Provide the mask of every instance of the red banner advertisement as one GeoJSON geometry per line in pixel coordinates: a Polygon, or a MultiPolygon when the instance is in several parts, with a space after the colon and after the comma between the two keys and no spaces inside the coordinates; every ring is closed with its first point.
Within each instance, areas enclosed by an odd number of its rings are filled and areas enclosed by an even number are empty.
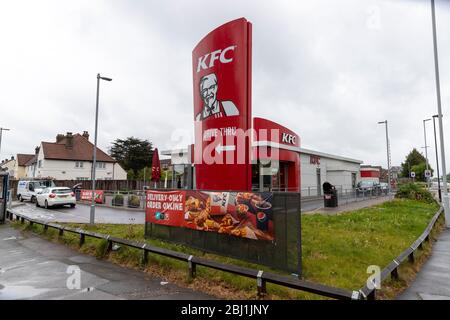
{"type": "Polygon", "coordinates": [[[146,202],[146,222],[176,227],[183,227],[198,230],[213,232],[257,240],[274,240],[273,212],[272,205],[273,193],[267,192],[256,193],[246,192],[223,192],[183,191],[164,192],[163,191],[147,191],[146,202]]]}
{"type": "MultiPolygon", "coordinates": [[[[82,189],[80,195],[80,199],[83,201],[92,201],[92,190],[82,189]]],[[[95,190],[95,202],[100,204],[104,203],[104,191],[102,190],[95,190]]]]}

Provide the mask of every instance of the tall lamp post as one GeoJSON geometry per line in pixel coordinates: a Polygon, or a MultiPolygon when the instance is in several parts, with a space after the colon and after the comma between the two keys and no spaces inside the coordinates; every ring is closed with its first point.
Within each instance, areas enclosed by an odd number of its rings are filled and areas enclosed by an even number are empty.
{"type": "Polygon", "coordinates": [[[391,187],[391,178],[390,159],[390,150],[389,146],[388,127],[388,121],[386,120],[384,121],[378,122],[378,124],[385,124],[386,136],[386,141],[387,155],[387,159],[388,177],[388,190],[390,193],[391,187]]]}
{"type": "Polygon", "coordinates": [[[2,132],[5,131],[10,131],[10,129],[0,127],[0,156],[1,154],[1,150],[2,136],[2,132]]]}
{"type": "Polygon", "coordinates": [[[442,198],[440,182],[439,162],[438,157],[437,138],[436,131],[435,118],[440,117],[437,115],[433,115],[433,123],[434,133],[435,147],[436,161],[436,165],[438,181],[438,192],[439,200],[442,204],[442,198]]]}
{"type": "MultiPolygon", "coordinates": [[[[424,119],[423,122],[424,133],[424,137],[425,147],[424,145],[425,150],[426,164],[426,168],[427,172],[429,170],[429,166],[428,159],[427,151],[428,145],[427,147],[426,130],[426,122],[431,120],[431,118],[427,119],[424,119]]],[[[427,185],[429,185],[429,179],[430,178],[426,177],[427,185]]]]}
{"type": "Polygon", "coordinates": [[[90,224],[93,225],[95,221],[95,197],[96,165],[97,138],[98,119],[99,101],[99,88],[100,80],[111,81],[113,80],[110,78],[105,77],[101,77],[100,74],[97,74],[97,87],[96,102],[95,125],[94,144],[93,153],[92,176],[92,196],[90,212],[90,224]]]}
{"type": "Polygon", "coordinates": [[[448,196],[447,183],[447,175],[445,159],[445,155],[443,127],[442,115],[441,100],[440,88],[439,69],[438,59],[437,42],[436,27],[435,10],[435,1],[431,0],[432,25],[434,52],[435,74],[437,102],[439,123],[440,142],[441,160],[442,165],[443,187],[443,197],[442,197],[445,215],[446,224],[447,228],[450,228],[450,208],[448,196]]]}

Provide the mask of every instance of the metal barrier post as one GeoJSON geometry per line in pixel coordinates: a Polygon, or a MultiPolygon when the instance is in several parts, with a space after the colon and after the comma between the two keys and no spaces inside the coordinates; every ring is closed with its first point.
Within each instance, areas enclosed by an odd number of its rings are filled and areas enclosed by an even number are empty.
{"type": "Polygon", "coordinates": [[[82,247],[85,242],[85,235],[82,233],[80,233],[79,246],[82,247]]]}
{"type": "Polygon", "coordinates": [[[408,255],[408,259],[410,263],[414,263],[415,260],[414,255],[414,251],[412,252],[408,255]]]}
{"type": "Polygon", "coordinates": [[[194,255],[190,255],[188,259],[188,266],[189,272],[188,276],[190,280],[194,279],[196,276],[196,264],[192,262],[193,256],[194,255]]]}
{"type": "Polygon", "coordinates": [[[146,248],[146,244],[145,243],[142,247],[143,251],[142,259],[141,263],[144,265],[146,265],[148,262],[148,251],[144,248],[146,248]]]}
{"type": "Polygon", "coordinates": [[[257,292],[258,298],[262,298],[267,292],[266,287],[266,282],[263,278],[262,280],[263,271],[261,270],[259,270],[257,276],[257,292]]]}

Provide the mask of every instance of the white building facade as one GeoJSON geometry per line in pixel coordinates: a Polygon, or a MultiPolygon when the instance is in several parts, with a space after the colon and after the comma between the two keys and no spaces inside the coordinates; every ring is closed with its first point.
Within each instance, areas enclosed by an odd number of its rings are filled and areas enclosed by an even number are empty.
{"type": "MultiPolygon", "coordinates": [[[[70,132],[68,135],[58,135],[56,143],[42,142],[36,150],[35,157],[27,163],[25,170],[27,178],[52,178],[58,180],[90,180],[92,176],[92,164],[93,144],[89,142],[87,132],[82,135],[76,134],[72,136],[70,132]]],[[[127,180],[127,173],[115,160],[101,150],[97,148],[96,175],[96,180],[127,180]]]]}
{"type": "MultiPolygon", "coordinates": [[[[359,160],[325,153],[307,149],[299,148],[300,158],[300,186],[302,197],[313,197],[322,195],[322,186],[324,182],[328,182],[335,186],[339,193],[353,190],[361,179],[360,168],[363,161],[359,160]]],[[[166,150],[161,152],[162,156],[170,157],[172,165],[171,169],[173,171],[172,177],[180,176],[182,181],[182,188],[189,187],[186,183],[190,181],[195,189],[195,167],[191,161],[192,157],[189,148],[184,149],[172,150],[166,150]]]]}

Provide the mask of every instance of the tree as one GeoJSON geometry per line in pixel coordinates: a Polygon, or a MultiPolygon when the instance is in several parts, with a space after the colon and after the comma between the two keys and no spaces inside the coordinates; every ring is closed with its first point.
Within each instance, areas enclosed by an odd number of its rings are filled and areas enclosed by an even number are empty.
{"type": "Polygon", "coordinates": [[[142,140],[138,138],[133,137],[129,137],[124,140],[120,139],[116,139],[112,144],[110,148],[109,152],[112,157],[117,160],[120,165],[127,171],[129,178],[135,178],[139,175],[139,171],[145,167],[151,165],[153,152],[152,143],[147,140],[142,140]]]}
{"type": "MultiPolygon", "coordinates": [[[[407,156],[404,163],[401,164],[402,169],[401,174],[402,177],[409,177],[411,172],[415,172],[416,176],[416,180],[425,181],[424,171],[426,170],[426,159],[418,150],[414,148],[407,156]]],[[[430,170],[433,172],[433,170],[430,165],[428,165],[430,170]]]]}

